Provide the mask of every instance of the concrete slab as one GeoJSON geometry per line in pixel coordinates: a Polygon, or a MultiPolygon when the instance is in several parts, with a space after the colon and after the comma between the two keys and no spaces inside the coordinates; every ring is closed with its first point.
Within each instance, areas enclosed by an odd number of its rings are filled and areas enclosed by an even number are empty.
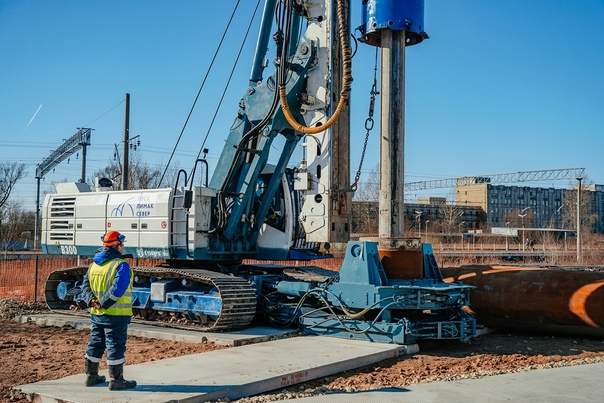
{"type": "MultiPolygon", "coordinates": [[[[94,387],[84,387],[85,374],[72,376],[57,380],[39,382],[12,388],[27,395],[32,401],[47,402],[99,403],[110,402],[200,402],[225,398],[234,399],[253,395],[376,363],[385,359],[395,357],[406,350],[401,346],[316,336],[284,339],[205,353],[128,366],[124,368],[125,379],[135,379],[139,385],[130,391],[108,392],[107,383],[94,387]]],[[[107,377],[107,371],[100,372],[107,377]]]]}
{"type": "MultiPolygon", "coordinates": [[[[147,325],[137,323],[133,323],[129,326],[128,333],[130,335],[155,339],[159,339],[193,343],[213,342],[219,345],[240,346],[255,343],[263,342],[296,334],[296,331],[292,329],[280,329],[268,327],[253,327],[236,331],[224,332],[207,332],[195,331],[147,325]]],[[[63,327],[64,326],[70,326],[77,329],[90,329],[91,325],[90,318],[81,316],[62,314],[48,313],[50,314],[41,314],[17,316],[15,320],[21,323],[35,323],[39,325],[63,327]]]]}
{"type": "Polygon", "coordinates": [[[553,403],[580,402],[604,402],[604,388],[600,382],[604,377],[604,362],[567,367],[520,372],[494,376],[478,379],[447,382],[438,382],[414,385],[398,389],[393,388],[364,392],[341,394],[333,394],[288,400],[290,402],[313,403],[380,403],[384,402],[397,403],[426,403],[439,402],[458,403],[481,402],[487,401],[491,403],[508,402],[553,403]]]}

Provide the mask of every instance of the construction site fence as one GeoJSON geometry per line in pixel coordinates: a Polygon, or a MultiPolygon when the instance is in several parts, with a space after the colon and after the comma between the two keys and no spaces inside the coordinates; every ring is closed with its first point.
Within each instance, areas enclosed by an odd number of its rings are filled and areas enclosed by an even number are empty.
{"type": "MultiPolygon", "coordinates": [[[[92,262],[92,258],[49,256],[35,253],[17,253],[0,258],[0,298],[7,298],[19,300],[26,302],[45,302],[44,288],[46,280],[52,271],[81,266],[87,266],[92,262]]],[[[442,250],[436,248],[434,253],[440,267],[453,267],[470,264],[493,264],[510,263],[510,260],[502,260],[502,256],[496,255],[490,256],[471,249],[465,250],[466,254],[459,256],[449,256],[448,254],[456,249],[442,250]]],[[[560,250],[547,253],[536,250],[526,252],[519,263],[536,263],[558,265],[568,265],[577,264],[577,256],[575,251],[568,251],[560,250]]],[[[271,261],[245,260],[243,264],[257,264],[264,265],[269,264],[293,267],[313,266],[333,271],[339,271],[343,260],[343,255],[334,257],[304,261],[271,261]]],[[[581,265],[603,265],[604,259],[604,249],[600,248],[596,250],[584,250],[581,257],[581,265]]],[[[166,262],[161,259],[129,258],[127,260],[131,266],[152,267],[166,262]]]]}
{"type": "MultiPolygon", "coordinates": [[[[45,283],[50,273],[56,270],[90,265],[92,258],[77,258],[53,257],[41,255],[34,255],[27,258],[18,260],[0,260],[0,298],[5,298],[28,302],[46,302],[44,293],[45,283]]],[[[253,264],[257,263],[274,264],[283,264],[289,266],[317,266],[325,269],[338,271],[342,261],[337,257],[310,261],[292,261],[284,262],[247,260],[243,263],[253,264]]],[[[152,267],[161,264],[165,260],[155,259],[133,258],[126,259],[131,266],[146,267],[152,267]]]]}

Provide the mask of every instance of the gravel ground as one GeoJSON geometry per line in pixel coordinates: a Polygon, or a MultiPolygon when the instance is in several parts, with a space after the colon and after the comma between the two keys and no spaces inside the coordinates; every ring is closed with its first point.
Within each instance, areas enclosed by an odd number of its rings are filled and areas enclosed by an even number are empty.
{"type": "MultiPolygon", "coordinates": [[[[604,362],[604,341],[596,338],[578,337],[544,334],[520,333],[503,330],[462,342],[424,342],[420,344],[420,353],[386,360],[374,365],[316,380],[285,389],[273,391],[257,396],[235,400],[239,403],[253,403],[277,401],[315,395],[407,386],[420,383],[478,378],[499,374],[598,362],[604,362]]],[[[11,390],[14,386],[44,380],[56,379],[83,372],[83,355],[89,335],[88,330],[77,330],[70,327],[61,328],[17,323],[13,318],[18,315],[48,311],[44,304],[23,303],[0,298],[0,352],[4,365],[0,366],[0,402],[26,401],[24,396],[12,396],[11,390]]],[[[197,344],[129,337],[127,356],[128,364],[133,364],[189,354],[195,354],[225,348],[211,343],[197,344]]]]}

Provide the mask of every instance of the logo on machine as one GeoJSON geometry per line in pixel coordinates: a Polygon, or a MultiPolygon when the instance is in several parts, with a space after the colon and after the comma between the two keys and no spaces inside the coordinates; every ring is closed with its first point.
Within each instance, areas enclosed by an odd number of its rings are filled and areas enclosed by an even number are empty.
{"type": "Polygon", "coordinates": [[[124,212],[130,211],[130,215],[134,217],[134,209],[130,203],[130,201],[134,198],[131,198],[127,200],[126,201],[119,204],[114,208],[113,208],[111,212],[111,216],[120,216],[120,217],[124,216],[124,212]]]}
{"type": "Polygon", "coordinates": [[[151,196],[147,195],[138,195],[140,196],[130,198],[114,207],[111,212],[111,216],[126,217],[132,216],[141,217],[146,217],[150,216],[155,208],[155,204],[151,196]]]}
{"type": "Polygon", "coordinates": [[[151,211],[154,210],[154,204],[152,199],[150,195],[142,195],[138,197],[137,202],[135,206],[136,212],[136,216],[141,217],[146,217],[151,215],[151,211]]]}

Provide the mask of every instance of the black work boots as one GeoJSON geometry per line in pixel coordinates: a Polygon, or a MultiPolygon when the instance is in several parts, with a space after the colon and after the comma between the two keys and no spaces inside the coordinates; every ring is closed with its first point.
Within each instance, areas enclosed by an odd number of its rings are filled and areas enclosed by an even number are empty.
{"type": "Polygon", "coordinates": [[[116,391],[134,388],[137,384],[136,381],[128,381],[123,378],[123,365],[117,365],[111,366],[110,364],[109,369],[110,382],[109,385],[109,390],[116,391]]]}
{"type": "Polygon", "coordinates": [[[99,363],[95,363],[86,358],[85,363],[85,374],[87,375],[85,383],[85,386],[88,387],[96,385],[105,382],[106,378],[98,374],[99,367],[99,363]]]}
{"type": "MultiPolygon", "coordinates": [[[[116,365],[114,366],[109,366],[109,375],[110,377],[109,390],[116,391],[135,388],[137,384],[135,381],[128,381],[123,378],[123,365],[116,365]]],[[[106,377],[98,374],[99,367],[99,363],[95,363],[86,358],[85,365],[85,370],[86,376],[85,386],[90,387],[104,382],[106,381],[106,377]]]]}

